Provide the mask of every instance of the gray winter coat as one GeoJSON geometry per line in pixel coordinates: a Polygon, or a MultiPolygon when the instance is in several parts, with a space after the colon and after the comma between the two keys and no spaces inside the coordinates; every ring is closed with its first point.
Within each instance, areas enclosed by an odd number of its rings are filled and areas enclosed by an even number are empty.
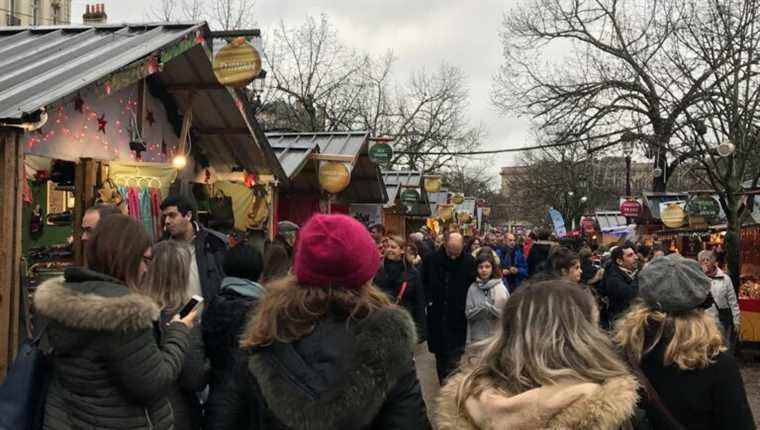
{"type": "Polygon", "coordinates": [[[181,323],[173,323],[165,328],[161,345],[157,342],[153,324],[159,319],[159,308],[150,298],[133,292],[117,279],[85,269],[73,268],[65,271],[65,277],[47,281],[38,287],[34,297],[35,310],[48,321],[47,334],[53,350],[53,373],[45,407],[44,428],[54,430],[93,429],[151,429],[156,430],[173,429],[173,413],[167,396],[179,378],[189,341],[189,329],[181,323]]]}
{"type": "Polygon", "coordinates": [[[467,297],[465,313],[468,321],[467,338],[467,344],[469,344],[483,340],[490,337],[497,332],[502,309],[508,298],[509,294],[501,279],[490,279],[485,282],[478,279],[469,287],[467,297]]]}

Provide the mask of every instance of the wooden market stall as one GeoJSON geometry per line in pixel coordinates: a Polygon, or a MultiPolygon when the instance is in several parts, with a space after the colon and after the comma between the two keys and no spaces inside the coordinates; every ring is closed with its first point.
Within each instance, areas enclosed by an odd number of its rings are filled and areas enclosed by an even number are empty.
{"type": "Polygon", "coordinates": [[[275,198],[276,220],[287,220],[302,226],[314,213],[351,213],[351,205],[381,205],[388,199],[379,167],[368,158],[369,133],[365,131],[352,132],[310,133],[266,133],[267,138],[289,181],[288,185],[281,185],[275,198]]]}
{"type": "Polygon", "coordinates": [[[422,172],[416,171],[383,171],[383,178],[389,199],[383,206],[383,224],[387,231],[406,237],[410,233],[422,227],[431,213],[422,172]]]}
{"type": "Polygon", "coordinates": [[[205,23],[183,24],[132,24],[0,29],[0,54],[5,59],[0,69],[0,194],[3,198],[0,219],[0,339],[0,378],[4,373],[25,331],[27,291],[46,277],[57,275],[68,265],[82,262],[81,221],[84,211],[97,201],[122,204],[124,212],[140,219],[155,240],[162,234],[158,203],[165,196],[182,188],[176,178],[192,178],[204,165],[225,173],[240,168],[264,178],[269,177],[288,183],[252,114],[242,91],[219,85],[211,67],[211,32],[205,23]],[[173,165],[174,159],[185,157],[189,166],[173,165]]]}

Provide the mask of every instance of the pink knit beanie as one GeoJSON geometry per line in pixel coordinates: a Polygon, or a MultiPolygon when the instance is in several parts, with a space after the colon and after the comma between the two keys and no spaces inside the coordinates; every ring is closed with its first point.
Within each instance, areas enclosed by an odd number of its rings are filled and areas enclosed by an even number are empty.
{"type": "Polygon", "coordinates": [[[332,286],[350,289],[358,288],[365,284],[376,275],[380,264],[380,256],[375,243],[364,225],[351,217],[343,215],[325,215],[317,214],[312,217],[299,232],[296,246],[293,270],[301,286],[332,286]]]}

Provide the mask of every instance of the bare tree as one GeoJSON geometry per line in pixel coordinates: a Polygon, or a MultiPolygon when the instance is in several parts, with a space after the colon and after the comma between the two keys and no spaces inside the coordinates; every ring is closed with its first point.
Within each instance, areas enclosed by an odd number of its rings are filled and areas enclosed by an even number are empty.
{"type": "Polygon", "coordinates": [[[756,187],[760,178],[760,69],[760,23],[760,0],[710,0],[706,2],[692,3],[694,20],[679,36],[680,48],[676,59],[686,80],[682,85],[695,85],[709,95],[686,111],[691,127],[679,129],[682,145],[674,150],[675,157],[688,157],[700,166],[699,171],[717,193],[727,218],[728,230],[726,238],[728,268],[738,289],[741,270],[741,226],[752,211],[752,198],[748,204],[743,204],[743,192],[747,184],[752,188],[756,187]],[[722,143],[729,143],[735,147],[733,153],[720,155],[717,148],[722,143]],[[703,75],[699,70],[709,70],[709,80],[700,80],[696,75],[703,75]],[[701,154],[695,157],[689,154],[701,154]]]}
{"type": "Polygon", "coordinates": [[[153,2],[147,15],[152,19],[162,22],[168,22],[177,21],[178,16],[177,14],[178,0],[162,0],[158,2],[153,2]]]}
{"type": "Polygon", "coordinates": [[[229,30],[250,28],[254,25],[253,12],[255,0],[159,0],[153,2],[148,14],[151,18],[166,22],[170,22],[182,20],[194,21],[206,20],[212,29],[221,30],[229,30]]]}
{"type": "MultiPolygon", "coordinates": [[[[681,68],[672,61],[673,53],[678,51],[677,35],[694,20],[695,8],[689,7],[690,2],[679,0],[648,0],[633,2],[621,0],[535,0],[514,8],[504,18],[502,37],[505,61],[494,82],[493,101],[500,109],[524,114],[541,121],[541,127],[550,128],[563,123],[571,124],[575,140],[621,142],[623,136],[641,143],[646,154],[655,160],[655,165],[663,174],[653,178],[654,191],[664,191],[670,174],[685,157],[677,157],[668,164],[669,148],[679,129],[688,124],[685,113],[692,106],[705,98],[710,90],[710,70],[698,68],[690,85],[685,86],[681,68]],[[548,49],[561,50],[554,55],[562,59],[548,64],[543,55],[548,49]]],[[[715,58],[718,64],[723,64],[727,58],[719,52],[715,58]]]]}

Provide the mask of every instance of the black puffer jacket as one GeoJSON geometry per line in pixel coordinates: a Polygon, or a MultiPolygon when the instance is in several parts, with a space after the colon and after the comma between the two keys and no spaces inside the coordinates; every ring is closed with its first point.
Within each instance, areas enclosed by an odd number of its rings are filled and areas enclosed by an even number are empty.
{"type": "Polygon", "coordinates": [[[425,296],[418,271],[412,267],[404,267],[404,263],[391,261],[386,259],[374,279],[375,285],[388,295],[392,301],[397,301],[402,286],[405,281],[407,286],[399,304],[405,308],[411,315],[416,325],[418,340],[423,341],[426,337],[426,331],[425,296]]]}
{"type": "Polygon", "coordinates": [[[157,343],[153,324],[159,319],[159,308],[150,298],[132,292],[117,279],[85,269],[76,268],[66,270],[65,280],[60,278],[48,281],[39,286],[34,297],[35,310],[48,321],[47,332],[53,351],[53,374],[46,404],[44,423],[44,429],[171,429],[173,425],[172,410],[167,396],[180,375],[189,340],[189,329],[181,323],[173,323],[166,328],[161,345],[157,343]]]}
{"type": "Polygon", "coordinates": [[[606,317],[607,321],[602,321],[602,324],[608,323],[610,327],[629,307],[633,299],[638,296],[638,280],[636,276],[630,276],[621,269],[618,265],[613,262],[606,267],[602,283],[598,286],[598,291],[601,296],[607,299],[608,305],[607,313],[606,317]]]}
{"type": "Polygon", "coordinates": [[[230,379],[223,396],[208,405],[208,430],[251,430],[256,429],[279,430],[368,430],[422,430],[430,428],[414,365],[413,356],[416,342],[415,329],[408,313],[394,306],[374,313],[359,323],[347,325],[345,321],[326,321],[319,324],[311,335],[291,344],[276,343],[271,346],[254,350],[245,364],[238,369],[238,377],[230,379]]]}

